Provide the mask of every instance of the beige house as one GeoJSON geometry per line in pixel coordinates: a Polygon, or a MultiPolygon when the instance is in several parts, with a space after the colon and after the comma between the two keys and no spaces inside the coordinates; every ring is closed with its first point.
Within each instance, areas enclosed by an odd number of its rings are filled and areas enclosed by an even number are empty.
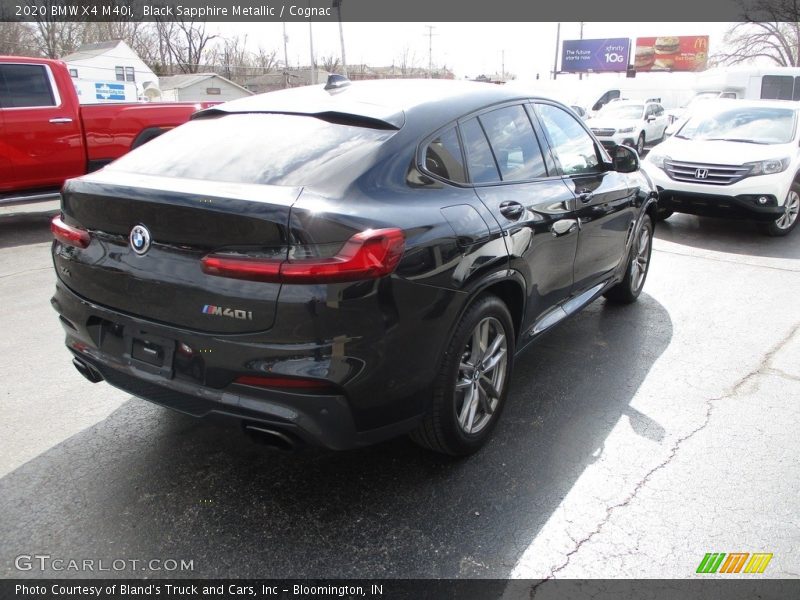
{"type": "Polygon", "coordinates": [[[223,102],[249,96],[252,92],[237,84],[215,73],[198,73],[159,77],[162,101],[218,101],[223,102]]]}

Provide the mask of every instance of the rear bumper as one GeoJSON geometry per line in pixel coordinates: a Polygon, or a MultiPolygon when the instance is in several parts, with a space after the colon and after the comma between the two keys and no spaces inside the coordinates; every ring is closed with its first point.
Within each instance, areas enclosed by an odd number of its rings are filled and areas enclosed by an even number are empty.
{"type": "MultiPolygon", "coordinates": [[[[108,383],[133,395],[195,417],[222,416],[280,431],[302,442],[335,450],[361,447],[408,432],[418,424],[429,396],[435,361],[423,352],[415,357],[395,335],[377,332],[381,341],[359,338],[348,344],[313,343],[277,343],[268,339],[277,337],[273,330],[258,340],[256,336],[202,334],[161,325],[99,306],[77,295],[59,281],[52,301],[66,333],[66,345],[75,357],[98,372],[108,383]],[[110,332],[106,323],[126,331],[141,331],[150,336],[172,340],[204,351],[194,362],[175,353],[175,367],[169,375],[135,361],[122,350],[123,338],[110,332]],[[331,387],[319,390],[288,390],[258,387],[234,382],[235,373],[256,373],[260,372],[301,377],[315,377],[332,383],[331,387]],[[402,372],[405,367],[421,369],[416,382],[404,377],[402,372]],[[405,361],[399,366],[398,353],[404,354],[405,361]],[[416,363],[427,363],[429,374],[416,363]]],[[[420,335],[412,329],[411,336],[420,335]]]]}
{"type": "Polygon", "coordinates": [[[255,390],[249,394],[244,386],[234,386],[241,389],[217,390],[179,380],[165,380],[132,367],[110,361],[107,357],[97,356],[86,350],[80,351],[69,347],[78,360],[87,364],[100,373],[104,380],[113,386],[130,394],[168,408],[196,417],[220,416],[233,418],[247,423],[264,425],[311,445],[318,445],[335,450],[351,448],[361,445],[363,436],[356,431],[350,410],[344,395],[316,395],[255,390]]]}

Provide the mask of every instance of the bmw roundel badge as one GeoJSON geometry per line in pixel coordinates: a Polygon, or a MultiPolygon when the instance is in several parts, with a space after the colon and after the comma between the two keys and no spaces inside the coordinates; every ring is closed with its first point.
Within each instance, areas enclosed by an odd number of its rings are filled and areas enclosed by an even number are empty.
{"type": "Polygon", "coordinates": [[[151,236],[149,231],[144,225],[135,225],[131,231],[129,237],[129,242],[132,249],[137,255],[142,255],[146,253],[150,247],[151,243],[151,236]]]}

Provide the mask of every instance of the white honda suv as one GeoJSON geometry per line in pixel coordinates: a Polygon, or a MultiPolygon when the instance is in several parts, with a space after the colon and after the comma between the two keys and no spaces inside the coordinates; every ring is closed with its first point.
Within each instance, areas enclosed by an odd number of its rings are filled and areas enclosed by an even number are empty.
{"type": "Polygon", "coordinates": [[[655,147],[641,164],[659,189],[659,217],[663,219],[676,212],[707,216],[745,218],[758,221],[764,233],[774,236],[785,236],[796,226],[800,209],[800,133],[798,125],[798,104],[786,101],[766,101],[721,100],[706,102],[701,110],[695,111],[672,137],[655,147]]]}

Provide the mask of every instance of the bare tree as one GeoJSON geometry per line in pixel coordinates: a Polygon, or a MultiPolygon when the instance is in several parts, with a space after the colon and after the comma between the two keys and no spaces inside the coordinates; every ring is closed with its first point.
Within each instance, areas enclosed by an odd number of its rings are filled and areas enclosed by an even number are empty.
{"type": "Polygon", "coordinates": [[[743,5],[744,22],[733,25],[726,33],[724,40],[726,50],[713,54],[711,61],[718,64],[733,65],[749,61],[754,58],[766,58],[780,66],[800,66],[800,3],[796,0],[757,0],[743,5]]]}
{"type": "Polygon", "coordinates": [[[46,16],[44,17],[37,17],[34,23],[35,46],[38,53],[49,58],[58,58],[75,51],[82,43],[86,23],[56,21],[46,16]]]}
{"type": "Polygon", "coordinates": [[[401,77],[408,77],[412,76],[414,71],[417,67],[418,60],[415,53],[410,50],[408,46],[404,46],[399,57],[396,61],[396,63],[400,71],[401,77]]]}
{"type": "Polygon", "coordinates": [[[218,46],[209,57],[210,61],[216,65],[215,72],[229,79],[233,80],[242,79],[247,77],[251,61],[251,54],[246,50],[247,40],[247,36],[241,37],[237,35],[231,38],[223,38],[218,46]]]}
{"type": "Polygon", "coordinates": [[[122,40],[147,64],[156,72],[154,67],[158,65],[160,61],[158,34],[155,24],[146,22],[134,21],[115,21],[113,22],[90,22],[86,24],[82,37],[82,43],[93,43],[114,40],[122,40]]]}
{"type": "Polygon", "coordinates": [[[206,32],[206,22],[184,21],[177,21],[168,23],[162,22],[162,33],[168,34],[163,38],[169,58],[170,65],[174,65],[182,73],[197,73],[201,65],[205,63],[206,54],[209,49],[208,44],[218,36],[206,32]]]}
{"type": "Polygon", "coordinates": [[[329,55],[321,58],[320,63],[323,69],[329,73],[336,73],[341,71],[340,66],[340,61],[339,57],[329,55]]]}
{"type": "Polygon", "coordinates": [[[36,55],[38,51],[35,34],[30,24],[19,22],[0,22],[0,55],[16,55],[27,56],[36,55]]]}
{"type": "Polygon", "coordinates": [[[277,50],[267,50],[260,46],[259,47],[255,54],[254,59],[255,65],[262,75],[273,71],[278,67],[277,50]]]}

